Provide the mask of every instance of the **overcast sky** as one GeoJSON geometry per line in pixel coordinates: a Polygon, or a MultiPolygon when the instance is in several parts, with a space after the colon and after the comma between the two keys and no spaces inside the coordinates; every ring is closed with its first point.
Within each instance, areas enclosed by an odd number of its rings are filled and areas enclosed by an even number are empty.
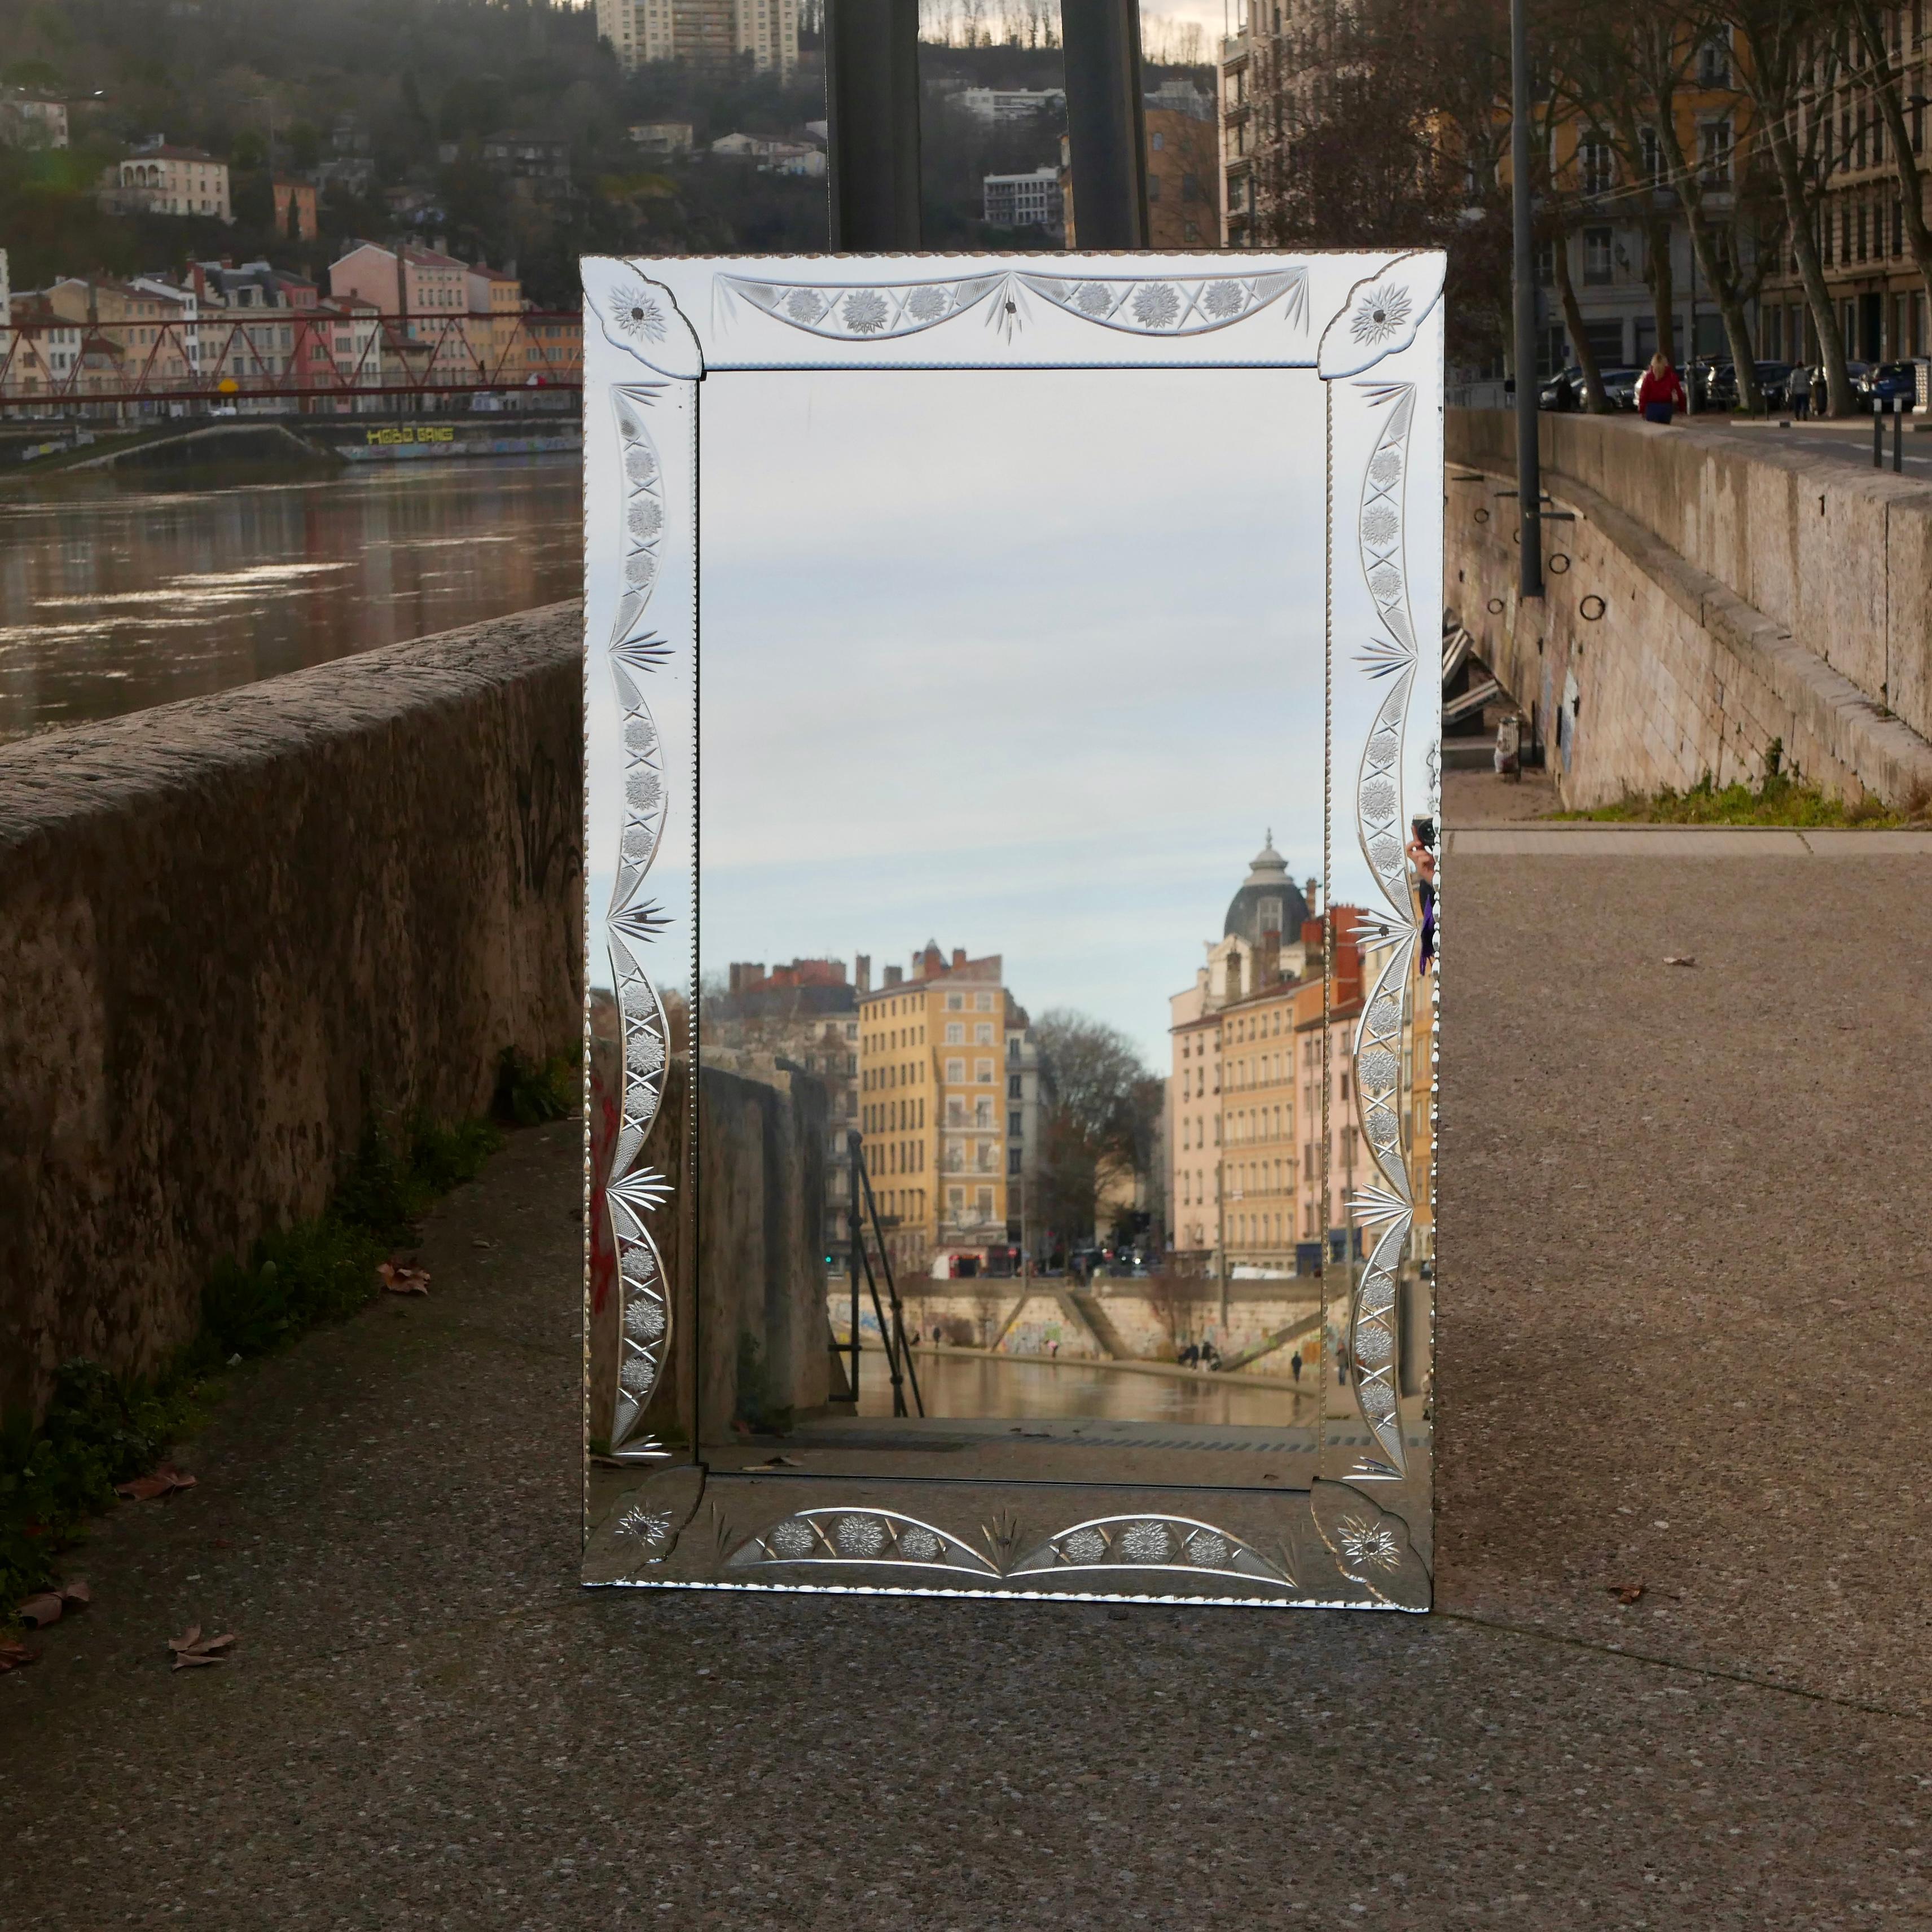
{"type": "Polygon", "coordinates": [[[1320,869],[1323,478],[1321,386],[1312,370],[728,374],[702,388],[700,966],[870,952],[875,976],[926,942],[1005,956],[1007,985],[1032,1012],[1070,1005],[1120,1027],[1164,1069],[1169,994],[1188,984],[1268,828],[1299,880],[1320,869]]]}

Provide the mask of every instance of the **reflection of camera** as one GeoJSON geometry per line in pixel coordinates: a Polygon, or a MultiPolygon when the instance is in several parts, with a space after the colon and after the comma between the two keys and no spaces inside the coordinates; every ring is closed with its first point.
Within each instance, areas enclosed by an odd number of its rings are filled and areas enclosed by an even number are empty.
{"type": "Polygon", "coordinates": [[[1412,822],[1414,840],[1426,849],[1432,850],[1436,841],[1436,825],[1432,818],[1418,818],[1412,822]]]}

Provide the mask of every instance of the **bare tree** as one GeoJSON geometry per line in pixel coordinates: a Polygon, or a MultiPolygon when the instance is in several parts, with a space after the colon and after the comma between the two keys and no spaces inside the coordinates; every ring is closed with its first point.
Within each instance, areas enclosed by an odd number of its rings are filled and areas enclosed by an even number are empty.
{"type": "Polygon", "coordinates": [[[1744,44],[1744,80],[1754,102],[1757,125],[1769,154],[1786,215],[1786,235],[1813,319],[1833,416],[1850,415],[1856,406],[1846,370],[1845,343],[1823,274],[1814,220],[1829,162],[1821,139],[1826,124],[1816,104],[1828,94],[1840,62],[1829,5],[1818,0],[1720,0],[1722,15],[1744,44]]]}
{"type": "MultiPolygon", "coordinates": [[[[1886,132],[1901,190],[1902,230],[1932,304],[1932,237],[1924,215],[1922,173],[1904,112],[1900,74],[1894,64],[1877,8],[1870,0],[1846,0],[1857,49],[1864,55],[1864,70],[1859,78],[1877,107],[1886,132]]],[[[1895,26],[1904,16],[1894,8],[1889,16],[1895,26]]]]}

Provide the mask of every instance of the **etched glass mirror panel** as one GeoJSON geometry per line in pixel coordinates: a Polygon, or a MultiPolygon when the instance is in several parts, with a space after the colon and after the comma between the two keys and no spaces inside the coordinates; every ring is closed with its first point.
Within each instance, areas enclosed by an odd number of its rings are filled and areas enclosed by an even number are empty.
{"type": "Polygon", "coordinates": [[[601,1583],[1099,1595],[1423,1608],[1428,1601],[1437,638],[1417,633],[1413,584],[1432,602],[1440,562],[1441,258],[1424,255],[586,261],[586,1580],[601,1583]]]}

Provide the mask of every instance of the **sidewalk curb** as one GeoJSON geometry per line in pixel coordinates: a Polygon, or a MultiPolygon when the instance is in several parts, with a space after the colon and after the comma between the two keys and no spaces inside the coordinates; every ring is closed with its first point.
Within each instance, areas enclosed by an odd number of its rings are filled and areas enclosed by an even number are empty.
{"type": "Polygon", "coordinates": [[[1559,856],[1570,858],[1665,856],[1712,859],[1817,857],[1832,860],[1932,858],[1932,830],[1673,825],[1566,821],[1450,829],[1445,833],[1446,856],[1469,857],[1559,856]]]}

